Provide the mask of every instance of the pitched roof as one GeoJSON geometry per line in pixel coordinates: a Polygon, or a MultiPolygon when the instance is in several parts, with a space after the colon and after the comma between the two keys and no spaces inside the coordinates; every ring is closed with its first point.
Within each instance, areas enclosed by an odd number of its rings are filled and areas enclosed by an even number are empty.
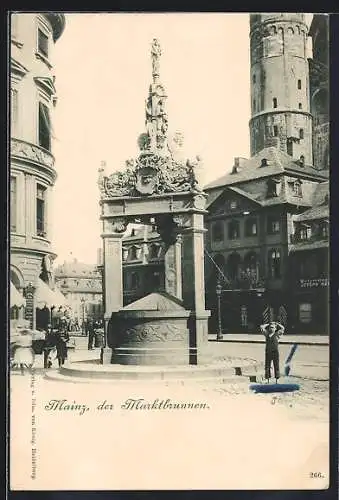
{"type": "Polygon", "coordinates": [[[238,172],[234,173],[230,172],[210,183],[204,189],[207,191],[229,185],[284,173],[294,174],[299,176],[312,177],[316,180],[324,180],[328,178],[328,171],[319,171],[308,165],[302,166],[289,155],[277,148],[273,147],[269,147],[262,150],[248,160],[244,159],[238,172]],[[261,166],[261,160],[267,159],[267,166],[261,166]]]}
{"type": "Polygon", "coordinates": [[[312,197],[311,204],[311,208],[307,210],[301,214],[295,217],[295,221],[301,221],[321,219],[329,217],[329,205],[325,198],[329,196],[329,181],[318,184],[312,197]]]}
{"type": "Polygon", "coordinates": [[[99,274],[95,265],[87,264],[78,261],[75,259],[70,262],[66,262],[66,261],[55,269],[55,276],[58,277],[65,276],[63,277],[82,276],[85,278],[88,277],[95,277],[99,274]]]}

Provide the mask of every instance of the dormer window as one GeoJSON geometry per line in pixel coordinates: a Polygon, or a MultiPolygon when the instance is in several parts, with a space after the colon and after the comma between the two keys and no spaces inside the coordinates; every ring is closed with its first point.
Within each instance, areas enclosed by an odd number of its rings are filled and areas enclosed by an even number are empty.
{"type": "Polygon", "coordinates": [[[261,165],[259,166],[264,167],[268,166],[267,159],[265,158],[264,157],[261,161],[261,165]]]}
{"type": "Polygon", "coordinates": [[[271,178],[267,180],[267,198],[276,197],[278,196],[278,189],[277,189],[281,182],[279,179],[275,179],[271,178]]]}
{"type": "Polygon", "coordinates": [[[298,180],[294,180],[290,182],[289,183],[293,196],[302,197],[302,191],[301,182],[298,178],[298,180]]]}

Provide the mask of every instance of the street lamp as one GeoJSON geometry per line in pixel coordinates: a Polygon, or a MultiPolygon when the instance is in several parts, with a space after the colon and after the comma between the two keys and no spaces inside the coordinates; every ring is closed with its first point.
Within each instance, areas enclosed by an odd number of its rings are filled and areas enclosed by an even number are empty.
{"type": "Polygon", "coordinates": [[[218,323],[217,340],[222,340],[223,338],[222,330],[221,311],[221,299],[222,287],[218,281],[218,283],[216,287],[217,302],[218,318],[218,323]]]}
{"type": "Polygon", "coordinates": [[[82,322],[82,331],[83,335],[86,335],[85,326],[85,298],[83,297],[79,300],[81,300],[82,308],[82,317],[83,315],[82,322]]]}

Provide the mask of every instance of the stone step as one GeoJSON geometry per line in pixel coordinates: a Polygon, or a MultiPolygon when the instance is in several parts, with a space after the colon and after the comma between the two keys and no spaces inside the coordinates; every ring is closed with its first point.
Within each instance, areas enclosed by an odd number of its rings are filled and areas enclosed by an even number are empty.
{"type": "Polygon", "coordinates": [[[70,383],[95,384],[95,383],[106,384],[110,384],[132,386],[137,385],[139,388],[141,385],[154,384],[161,386],[183,386],[199,384],[200,385],[210,385],[217,386],[226,384],[235,388],[242,387],[242,390],[247,389],[249,382],[247,376],[239,376],[233,375],[186,378],[156,379],[137,379],[100,378],[100,379],[91,377],[89,373],[85,376],[65,375],[65,373],[60,371],[45,372],[45,378],[50,381],[70,383]]]}

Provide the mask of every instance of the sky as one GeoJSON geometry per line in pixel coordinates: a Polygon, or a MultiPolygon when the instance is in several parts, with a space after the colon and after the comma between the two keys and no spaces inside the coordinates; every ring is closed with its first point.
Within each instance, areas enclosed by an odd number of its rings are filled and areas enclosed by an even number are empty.
{"type": "Polygon", "coordinates": [[[78,14],[66,14],[66,29],[54,47],[54,69],[58,99],[53,118],[54,138],[53,148],[58,176],[54,189],[52,204],[53,248],[58,255],[55,265],[74,258],[86,263],[97,264],[97,250],[102,244],[100,236],[98,174],[101,161],[106,161],[106,174],[123,168],[127,159],[137,155],[137,137],[144,132],[145,103],[151,78],[151,60],[150,51],[152,39],[158,37],[162,50],[160,65],[160,79],[167,92],[167,106],[170,135],[178,131],[184,135],[184,153],[188,159],[200,155],[203,161],[202,185],[231,170],[235,156],[249,157],[250,80],[249,41],[249,15],[245,13],[194,14],[124,14],[82,13],[78,14]]]}

